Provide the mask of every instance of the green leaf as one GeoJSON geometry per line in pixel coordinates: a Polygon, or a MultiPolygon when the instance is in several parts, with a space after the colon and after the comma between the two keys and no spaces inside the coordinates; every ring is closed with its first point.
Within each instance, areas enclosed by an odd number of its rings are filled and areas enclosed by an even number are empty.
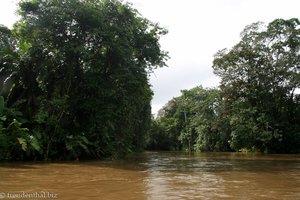
{"type": "Polygon", "coordinates": [[[30,136],[30,144],[33,149],[41,153],[41,147],[39,142],[36,137],[30,135],[29,138],[30,136]]]}
{"type": "Polygon", "coordinates": [[[22,150],[25,151],[27,150],[27,144],[26,139],[22,138],[17,138],[18,141],[21,146],[22,150]]]}

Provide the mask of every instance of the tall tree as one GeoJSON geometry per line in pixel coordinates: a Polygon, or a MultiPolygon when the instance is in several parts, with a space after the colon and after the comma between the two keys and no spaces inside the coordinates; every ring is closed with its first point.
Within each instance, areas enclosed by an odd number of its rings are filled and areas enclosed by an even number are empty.
{"type": "Polygon", "coordinates": [[[275,20],[266,26],[262,23],[255,23],[245,28],[241,35],[241,41],[230,50],[223,50],[218,52],[215,57],[213,67],[216,74],[222,78],[221,84],[222,94],[224,99],[227,116],[230,122],[231,128],[231,138],[230,143],[232,148],[236,150],[243,148],[282,152],[299,151],[300,139],[299,124],[300,120],[299,111],[299,93],[294,92],[299,91],[300,81],[300,23],[298,19],[293,18],[288,20],[279,19],[275,20]]]}
{"type": "MultiPolygon", "coordinates": [[[[15,107],[22,112],[27,121],[23,126],[28,127],[32,133],[41,140],[44,158],[70,157],[87,156],[97,157],[121,155],[129,151],[143,147],[144,136],[150,127],[151,111],[150,103],[152,95],[148,78],[149,73],[155,68],[165,66],[165,61],[168,57],[166,52],[162,51],[159,44],[159,40],[162,35],[166,34],[166,30],[142,17],[131,5],[117,0],[29,0],[21,2],[19,12],[21,19],[14,25],[13,34],[17,42],[14,46],[20,58],[13,70],[15,72],[14,85],[7,99],[7,106],[15,107]]],[[[9,68],[1,65],[6,72],[9,68]]]]}

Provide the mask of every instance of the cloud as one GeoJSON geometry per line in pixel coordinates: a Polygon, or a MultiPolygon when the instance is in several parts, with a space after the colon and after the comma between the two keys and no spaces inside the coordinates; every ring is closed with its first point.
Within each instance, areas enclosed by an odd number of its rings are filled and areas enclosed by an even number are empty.
{"type": "Polygon", "coordinates": [[[11,28],[15,21],[16,22],[18,20],[18,16],[16,14],[17,4],[18,0],[1,0],[0,3],[0,24],[2,24],[10,28],[11,28]]]}
{"type": "Polygon", "coordinates": [[[212,0],[208,1],[190,0],[183,1],[181,0],[132,0],[133,4],[140,12],[145,17],[155,22],[159,22],[164,27],[168,28],[169,33],[161,39],[161,45],[163,50],[169,51],[171,58],[168,62],[169,68],[155,70],[155,75],[152,75],[150,81],[153,87],[154,95],[152,105],[154,114],[166,103],[172,98],[180,95],[180,90],[187,89],[200,85],[207,87],[218,86],[220,79],[214,75],[212,69],[213,55],[219,50],[226,48],[230,48],[240,40],[240,33],[246,25],[259,21],[263,21],[267,23],[277,18],[284,18],[286,19],[299,16],[300,1],[298,0],[230,0],[212,0]]]}
{"type": "Polygon", "coordinates": [[[211,67],[208,67],[200,63],[190,63],[186,62],[188,63],[184,63],[173,65],[167,68],[158,69],[151,77],[150,81],[152,84],[152,88],[154,92],[154,95],[152,103],[152,110],[154,114],[167,102],[174,97],[181,95],[181,90],[186,89],[190,89],[196,86],[202,85],[205,87],[216,87],[219,83],[219,78],[214,75],[211,67]]]}

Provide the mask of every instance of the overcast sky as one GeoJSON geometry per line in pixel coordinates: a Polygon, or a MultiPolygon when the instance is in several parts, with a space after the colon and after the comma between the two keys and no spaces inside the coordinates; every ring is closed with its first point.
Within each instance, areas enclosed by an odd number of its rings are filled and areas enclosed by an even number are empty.
{"type": "MultiPolygon", "coordinates": [[[[219,79],[213,73],[212,67],[213,56],[218,50],[231,47],[239,41],[239,36],[244,27],[254,22],[261,21],[268,23],[277,18],[282,18],[287,19],[295,17],[300,19],[300,0],[128,0],[143,16],[154,22],[158,22],[163,27],[167,28],[169,33],[161,39],[161,45],[162,49],[169,52],[170,59],[167,63],[169,67],[165,68],[157,69],[150,79],[154,92],[152,108],[154,114],[166,103],[172,98],[180,95],[180,90],[187,89],[200,85],[207,87],[213,87],[218,85],[219,79]]],[[[10,27],[17,18],[14,13],[16,9],[16,5],[17,0],[0,0],[0,23],[10,27]]]]}

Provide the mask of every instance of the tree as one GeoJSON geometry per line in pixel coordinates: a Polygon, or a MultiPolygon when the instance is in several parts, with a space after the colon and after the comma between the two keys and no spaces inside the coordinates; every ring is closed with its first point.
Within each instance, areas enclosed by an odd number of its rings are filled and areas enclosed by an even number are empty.
{"type": "MultiPolygon", "coordinates": [[[[6,66],[1,60],[1,71],[10,71],[6,74],[14,74],[12,88],[6,100],[8,107],[19,110],[27,121],[21,126],[27,129],[40,140],[43,154],[39,155],[45,159],[52,158],[56,159],[63,158],[118,156],[137,149],[144,147],[144,135],[149,130],[151,117],[151,109],[150,104],[152,93],[149,83],[148,76],[155,68],[165,66],[165,61],[168,57],[166,52],[160,49],[159,40],[162,35],[166,34],[166,30],[142,17],[131,5],[117,0],[48,0],[21,1],[19,12],[21,19],[14,26],[12,31],[14,37],[13,52],[17,52],[18,60],[10,60],[6,66]]],[[[4,55],[15,55],[10,52],[4,55]]]]}
{"type": "Polygon", "coordinates": [[[221,50],[215,56],[213,67],[215,73],[222,78],[221,84],[222,96],[225,103],[225,112],[230,123],[231,127],[231,137],[230,144],[233,149],[238,150],[242,148],[255,149],[262,151],[293,152],[300,150],[300,134],[299,124],[300,120],[299,111],[299,95],[295,91],[299,91],[300,77],[300,23],[298,19],[293,18],[288,20],[278,19],[273,21],[267,27],[262,23],[255,23],[245,28],[241,35],[241,41],[230,50],[221,50]]]}
{"type": "Polygon", "coordinates": [[[180,118],[178,110],[180,105],[180,97],[177,97],[170,100],[163,108],[158,111],[158,115],[156,119],[152,118],[152,123],[151,130],[147,138],[147,148],[154,150],[180,150],[182,147],[180,141],[178,140],[179,136],[184,124],[182,118],[180,118]]]}
{"type": "Polygon", "coordinates": [[[220,91],[217,89],[205,89],[200,86],[187,90],[183,90],[181,96],[174,98],[167,103],[159,112],[157,119],[154,121],[157,128],[152,135],[152,140],[158,141],[158,144],[166,149],[180,149],[190,151],[226,151],[230,150],[228,143],[229,138],[229,134],[224,130],[226,126],[224,122],[222,110],[222,101],[220,97],[220,91]]]}
{"type": "MultiPolygon", "coordinates": [[[[180,148],[192,151],[237,151],[241,150],[286,153],[300,152],[300,96],[299,92],[300,76],[300,23],[298,19],[283,20],[278,18],[266,26],[260,22],[247,26],[241,34],[241,41],[230,50],[224,49],[216,53],[213,65],[215,74],[221,77],[220,89],[205,89],[201,87],[196,87],[189,90],[183,90],[182,95],[171,100],[160,110],[156,122],[159,128],[154,137],[159,138],[159,133],[163,139],[167,134],[177,138],[173,144],[179,143],[180,148]]],[[[165,142],[166,145],[171,145],[165,142]]]]}
{"type": "Polygon", "coordinates": [[[6,27],[2,25],[0,25],[0,70],[1,68],[0,75],[0,95],[7,95],[9,92],[11,81],[11,80],[14,75],[12,72],[15,67],[18,60],[18,55],[15,48],[16,46],[16,41],[11,31],[6,27]]]}

